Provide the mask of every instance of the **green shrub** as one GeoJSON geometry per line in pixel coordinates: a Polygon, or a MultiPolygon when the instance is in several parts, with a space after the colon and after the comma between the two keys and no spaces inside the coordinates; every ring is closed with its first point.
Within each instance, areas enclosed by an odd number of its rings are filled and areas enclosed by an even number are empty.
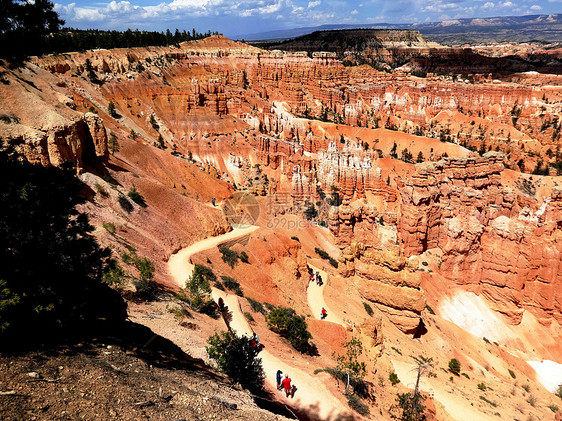
{"type": "Polygon", "coordinates": [[[113,156],[115,153],[120,151],[120,146],[116,136],[113,132],[110,132],[110,136],[108,140],[108,146],[113,156]]]}
{"type": "Polygon", "coordinates": [[[328,261],[333,267],[338,268],[338,264],[337,260],[333,258],[325,251],[316,247],[315,250],[316,253],[323,259],[328,261]]]}
{"type": "Polygon", "coordinates": [[[527,392],[530,392],[530,386],[529,384],[525,384],[523,386],[522,384],[522,388],[527,392]]]}
{"type": "Polygon", "coordinates": [[[248,297],[246,297],[246,298],[249,303],[252,310],[252,311],[261,313],[265,315],[266,312],[264,307],[263,304],[258,301],[248,297]]]}
{"type": "Polygon", "coordinates": [[[514,380],[516,377],[515,373],[510,369],[508,369],[508,371],[510,375],[514,380]]]}
{"type": "Polygon", "coordinates": [[[115,105],[111,100],[108,105],[108,113],[111,117],[116,118],[118,117],[118,115],[115,108],[115,105]]]}
{"type": "Polygon", "coordinates": [[[460,374],[461,366],[459,361],[455,358],[454,358],[450,360],[448,364],[449,369],[453,374],[458,375],[460,374]]]}
{"type": "Polygon", "coordinates": [[[244,312],[244,315],[248,322],[253,322],[255,321],[251,313],[249,312],[244,312]]]}
{"type": "Polygon", "coordinates": [[[531,406],[535,407],[536,403],[536,397],[533,395],[531,393],[528,397],[527,401],[531,406]]]}
{"type": "Polygon", "coordinates": [[[269,329],[279,334],[289,340],[294,349],[302,353],[314,353],[316,347],[308,342],[313,337],[308,330],[306,320],[301,316],[297,315],[293,309],[281,307],[279,307],[270,311],[265,318],[269,329]]]}
{"type": "Polygon", "coordinates": [[[120,194],[118,197],[118,202],[122,209],[129,213],[134,209],[133,206],[125,196],[120,194]]]}
{"type": "Polygon", "coordinates": [[[191,318],[193,317],[191,313],[188,308],[183,305],[179,304],[181,305],[170,307],[168,309],[170,313],[174,314],[174,318],[179,321],[181,321],[186,318],[191,318]]]}
{"type": "Polygon", "coordinates": [[[211,293],[211,283],[217,282],[216,276],[210,268],[200,264],[196,264],[193,271],[191,276],[187,279],[185,287],[192,295],[198,295],[205,294],[207,295],[211,293]]]}
{"type": "Polygon", "coordinates": [[[129,198],[142,207],[146,209],[147,205],[143,196],[137,191],[135,186],[133,185],[127,194],[129,198]]]}
{"type": "Polygon", "coordinates": [[[433,309],[428,305],[425,306],[427,307],[425,307],[431,315],[435,315],[435,313],[433,309]]]}
{"type": "Polygon", "coordinates": [[[300,239],[298,237],[294,236],[290,237],[291,239],[296,241],[300,242],[300,239]]]}
{"type": "Polygon", "coordinates": [[[393,372],[389,374],[389,379],[392,385],[394,386],[399,383],[400,383],[400,381],[396,373],[393,372]]]}
{"type": "Polygon", "coordinates": [[[105,197],[109,196],[108,195],[107,192],[103,186],[96,182],[94,186],[97,193],[105,197]]]}
{"type": "Polygon", "coordinates": [[[224,333],[214,335],[208,338],[209,345],[206,349],[209,357],[215,361],[220,371],[224,373],[253,393],[261,393],[264,389],[264,381],[265,377],[261,361],[261,359],[257,357],[259,350],[253,346],[251,340],[244,336],[238,337],[230,332],[222,332],[224,333]]]}
{"type": "Polygon", "coordinates": [[[553,404],[549,405],[548,407],[552,412],[556,413],[559,409],[559,407],[553,404]]]}
{"type": "Polygon", "coordinates": [[[239,282],[235,279],[231,277],[227,276],[221,276],[222,282],[225,288],[226,288],[232,291],[237,295],[243,297],[243,291],[241,290],[239,282]]]}
{"type": "Polygon", "coordinates": [[[120,320],[126,317],[125,303],[117,292],[107,286],[102,279],[110,258],[110,250],[101,248],[91,234],[93,230],[86,215],[78,212],[75,206],[84,201],[78,195],[84,185],[74,176],[73,171],[57,168],[48,168],[19,161],[10,148],[6,150],[0,145],[0,204],[0,261],[4,262],[0,267],[0,345],[21,344],[23,331],[29,341],[54,337],[59,328],[69,327],[103,318],[120,320]],[[15,342],[7,338],[13,333],[20,338],[15,342]]]}
{"type": "Polygon", "coordinates": [[[244,263],[249,263],[249,258],[248,254],[244,251],[242,251],[239,256],[241,262],[242,261],[244,263]]]}
{"type": "Polygon", "coordinates": [[[222,245],[221,244],[218,248],[220,253],[222,254],[222,260],[226,263],[232,268],[234,267],[238,260],[238,254],[236,251],[232,250],[226,246],[222,245]]]}
{"type": "Polygon", "coordinates": [[[488,344],[490,344],[490,341],[485,337],[483,337],[484,342],[488,344]]]}
{"type": "Polygon", "coordinates": [[[157,284],[153,280],[140,278],[142,279],[136,280],[133,283],[136,289],[136,295],[141,299],[147,301],[153,301],[157,298],[158,294],[158,289],[157,284]]]}
{"type": "Polygon", "coordinates": [[[554,394],[561,399],[562,399],[562,384],[560,384],[556,390],[554,394]]]}
{"type": "Polygon", "coordinates": [[[485,384],[483,383],[479,383],[477,386],[479,390],[485,391],[487,388],[485,384]]]}
{"type": "Polygon", "coordinates": [[[369,415],[369,409],[368,405],[364,404],[358,396],[354,394],[351,394],[347,396],[348,402],[349,407],[351,408],[360,414],[360,415],[365,416],[369,415]]]}
{"type": "Polygon", "coordinates": [[[365,310],[369,316],[373,316],[374,313],[371,307],[368,303],[364,302],[363,301],[363,305],[365,310]]]}
{"type": "Polygon", "coordinates": [[[102,223],[102,227],[108,232],[111,234],[115,234],[116,230],[115,224],[110,222],[108,223],[104,223],[106,222],[102,223]]]}
{"type": "Polygon", "coordinates": [[[397,394],[397,401],[399,406],[402,410],[402,416],[400,419],[404,421],[421,421],[426,419],[425,414],[424,416],[425,406],[421,402],[422,400],[420,394],[409,393],[397,394]]]}
{"type": "Polygon", "coordinates": [[[495,407],[497,407],[497,404],[496,403],[489,400],[485,397],[483,396],[478,397],[485,402],[486,402],[492,406],[495,407]]]}
{"type": "Polygon", "coordinates": [[[117,259],[109,259],[108,263],[105,270],[102,278],[105,283],[111,286],[122,286],[125,282],[125,278],[127,275],[119,263],[117,259]]]}

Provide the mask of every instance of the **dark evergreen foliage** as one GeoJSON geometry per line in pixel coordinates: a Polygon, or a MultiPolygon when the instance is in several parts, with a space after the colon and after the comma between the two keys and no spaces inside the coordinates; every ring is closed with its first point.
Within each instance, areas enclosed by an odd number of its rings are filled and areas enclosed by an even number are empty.
{"type": "Polygon", "coordinates": [[[74,208],[80,201],[78,194],[83,185],[73,176],[71,171],[38,166],[20,162],[8,152],[0,151],[0,219],[0,284],[0,337],[25,332],[26,336],[49,337],[60,328],[71,327],[100,318],[121,319],[126,318],[126,306],[120,295],[103,283],[103,276],[111,262],[109,250],[101,248],[90,234],[93,230],[86,215],[80,213],[74,208]]]}

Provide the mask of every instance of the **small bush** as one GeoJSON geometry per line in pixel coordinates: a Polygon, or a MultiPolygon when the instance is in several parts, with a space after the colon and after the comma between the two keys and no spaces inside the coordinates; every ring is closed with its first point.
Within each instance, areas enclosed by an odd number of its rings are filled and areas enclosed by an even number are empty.
{"type": "Polygon", "coordinates": [[[530,392],[530,386],[529,384],[525,384],[523,386],[522,384],[522,388],[527,392],[530,392]]]}
{"type": "Polygon", "coordinates": [[[364,404],[358,396],[354,394],[351,394],[347,396],[348,402],[349,407],[354,410],[361,415],[365,416],[369,415],[369,409],[368,405],[364,404]]]}
{"type": "Polygon", "coordinates": [[[206,350],[210,358],[215,361],[220,371],[224,373],[253,393],[262,393],[264,386],[264,382],[265,376],[260,358],[258,358],[258,354],[259,350],[253,346],[250,339],[244,336],[238,337],[230,332],[222,332],[224,333],[214,335],[208,338],[208,346],[206,350]]]}
{"type": "Polygon", "coordinates": [[[296,241],[300,242],[300,239],[298,237],[294,236],[292,236],[291,239],[296,241]]]}
{"type": "Polygon", "coordinates": [[[323,259],[328,260],[330,258],[329,254],[325,251],[321,249],[317,248],[314,248],[315,252],[323,259]]]}
{"type": "Polygon", "coordinates": [[[364,302],[363,301],[363,305],[365,310],[369,316],[373,316],[374,313],[371,307],[368,303],[364,302]]]}
{"type": "Polygon", "coordinates": [[[492,406],[495,407],[498,405],[496,403],[489,400],[485,397],[483,396],[478,397],[485,402],[486,402],[492,406]]]}
{"type": "Polygon", "coordinates": [[[103,222],[102,225],[105,230],[111,234],[115,234],[116,230],[115,224],[110,222],[108,223],[103,222]]]}
{"type": "Polygon", "coordinates": [[[218,247],[219,251],[222,255],[222,260],[226,263],[232,268],[234,267],[237,262],[239,257],[237,252],[227,247],[227,246],[222,245],[218,247]]]}
{"type": "Polygon", "coordinates": [[[254,322],[255,320],[250,312],[244,312],[244,315],[248,322],[254,322]]]}
{"type": "Polygon", "coordinates": [[[250,305],[252,311],[261,313],[265,315],[266,312],[264,307],[263,304],[258,301],[248,297],[246,297],[246,299],[250,305]]]}
{"type": "Polygon", "coordinates": [[[555,405],[552,404],[547,407],[553,412],[556,413],[559,409],[559,407],[555,405]]]}
{"type": "Polygon", "coordinates": [[[108,264],[102,278],[105,283],[111,286],[118,286],[118,287],[122,286],[125,282],[126,273],[116,259],[109,259],[108,264]]]}
{"type": "Polygon", "coordinates": [[[244,263],[249,263],[249,258],[248,254],[244,251],[242,251],[239,256],[241,262],[242,261],[244,263]]]}
{"type": "Polygon", "coordinates": [[[536,403],[536,397],[533,395],[531,393],[528,397],[527,401],[531,406],[535,407],[536,403]]]}
{"type": "Polygon", "coordinates": [[[483,383],[479,383],[477,386],[479,390],[485,391],[487,388],[485,384],[483,383]]]}
{"type": "Polygon", "coordinates": [[[402,356],[402,354],[401,350],[393,346],[390,348],[395,351],[398,354],[402,356]]]}
{"type": "Polygon", "coordinates": [[[226,289],[228,289],[232,291],[237,295],[243,297],[243,291],[241,290],[239,282],[235,279],[231,277],[227,276],[221,276],[222,282],[222,283],[226,289]]]}
{"type": "Polygon", "coordinates": [[[105,197],[108,195],[107,192],[103,186],[96,182],[94,186],[97,193],[105,197]]]}
{"type": "Polygon", "coordinates": [[[461,372],[461,375],[470,380],[470,378],[468,374],[463,372],[462,374],[461,372]]]}
{"type": "Polygon", "coordinates": [[[515,373],[510,369],[508,369],[508,371],[510,375],[514,380],[516,377],[515,373]]]}
{"type": "Polygon", "coordinates": [[[269,329],[279,334],[289,340],[294,349],[302,353],[306,353],[313,354],[317,352],[315,346],[308,341],[313,337],[308,330],[304,317],[297,315],[293,309],[281,307],[277,307],[270,311],[265,318],[269,329]]]}
{"type": "Polygon", "coordinates": [[[396,373],[393,372],[389,374],[389,379],[392,385],[394,386],[399,383],[400,383],[400,381],[396,373]]]}
{"type": "Polygon", "coordinates": [[[16,123],[16,124],[20,122],[19,118],[13,114],[8,115],[6,114],[0,114],[0,121],[1,121],[7,124],[16,123]]]}
{"type": "Polygon", "coordinates": [[[431,315],[435,315],[435,313],[433,309],[428,305],[425,306],[427,307],[425,307],[431,315]]]}
{"type": "Polygon", "coordinates": [[[147,205],[143,196],[137,191],[135,186],[132,186],[127,195],[132,200],[140,206],[146,209],[147,205]]]}
{"type": "Polygon", "coordinates": [[[461,366],[459,361],[455,358],[454,358],[450,360],[448,365],[449,369],[453,374],[458,375],[460,374],[461,366]]]}
{"type": "Polygon", "coordinates": [[[158,289],[157,284],[153,280],[147,279],[140,279],[133,282],[136,289],[136,295],[141,299],[145,301],[153,301],[157,298],[158,294],[158,289]]]}
{"type": "Polygon", "coordinates": [[[118,197],[118,202],[122,209],[129,213],[134,209],[132,204],[130,202],[125,196],[120,194],[118,197]]]}
{"type": "Polygon", "coordinates": [[[556,390],[554,394],[561,399],[562,399],[562,384],[560,384],[556,390]]]}
{"type": "Polygon", "coordinates": [[[179,321],[181,322],[183,319],[187,318],[191,318],[193,317],[191,313],[188,308],[187,308],[183,305],[178,305],[180,306],[169,307],[168,309],[170,313],[174,314],[174,318],[179,321]]]}

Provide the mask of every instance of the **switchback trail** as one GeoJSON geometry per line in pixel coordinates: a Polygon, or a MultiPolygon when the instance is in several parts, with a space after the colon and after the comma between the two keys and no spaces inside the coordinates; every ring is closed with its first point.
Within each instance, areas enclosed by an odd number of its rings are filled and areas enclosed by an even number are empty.
{"type": "MultiPolygon", "coordinates": [[[[289,375],[298,389],[293,399],[286,399],[283,392],[278,392],[278,400],[311,412],[324,420],[335,420],[344,418],[350,414],[349,410],[329,391],[322,380],[310,373],[289,365],[283,359],[270,353],[265,349],[259,353],[266,376],[266,384],[270,390],[276,391],[275,373],[280,370],[289,375]]],[[[192,274],[194,266],[190,261],[191,256],[199,252],[216,246],[221,243],[251,233],[260,227],[254,226],[246,228],[238,228],[228,233],[214,237],[210,237],[195,243],[181,250],[170,257],[168,264],[169,270],[178,286],[184,288],[186,279],[192,274]]],[[[232,314],[232,320],[230,324],[233,331],[239,335],[251,336],[253,332],[242,312],[238,296],[213,288],[212,296],[215,301],[222,297],[225,305],[232,314]]]]}
{"type": "Polygon", "coordinates": [[[347,327],[348,325],[330,310],[325,301],[323,294],[324,288],[328,280],[328,274],[324,271],[314,266],[309,263],[309,265],[314,271],[318,271],[322,278],[323,283],[320,287],[314,282],[309,282],[307,289],[307,296],[308,304],[313,314],[316,319],[322,319],[320,318],[322,308],[325,308],[328,314],[324,320],[342,325],[342,326],[347,327]]]}

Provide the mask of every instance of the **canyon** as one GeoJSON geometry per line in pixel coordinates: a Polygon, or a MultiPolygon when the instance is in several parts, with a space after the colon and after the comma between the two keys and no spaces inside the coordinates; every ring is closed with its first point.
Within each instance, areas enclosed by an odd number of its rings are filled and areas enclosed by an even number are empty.
{"type": "MultiPolygon", "coordinates": [[[[250,264],[228,267],[214,246],[193,255],[193,263],[212,264],[214,272],[238,278],[246,296],[271,305],[292,307],[306,318],[320,356],[301,356],[267,329],[263,315],[255,313],[253,325],[270,352],[289,355],[300,372],[334,365],[332,353],[343,353],[345,340],[358,336],[366,348],[367,380],[372,384],[371,415],[390,420],[397,391],[407,391],[413,385],[411,355],[433,357],[436,375],[423,384],[430,419],[509,419],[526,416],[555,419],[548,406],[560,403],[526,361],[562,361],[562,163],[560,130],[562,109],[562,77],[556,68],[511,58],[503,72],[496,71],[498,56],[481,49],[450,48],[426,41],[418,32],[400,31],[382,33],[382,41],[361,31],[342,32],[346,43],[356,45],[351,53],[326,31],[320,46],[297,42],[267,50],[216,36],[172,46],[89,51],[33,58],[21,68],[0,67],[0,137],[26,161],[46,166],[71,166],[86,187],[88,200],[80,206],[96,228],[95,237],[119,256],[131,248],[154,261],[157,280],[162,289],[179,290],[166,265],[173,254],[196,242],[230,232],[234,222],[260,227],[227,245],[236,251],[248,251],[250,264]],[[324,300],[343,325],[314,319],[307,300],[308,266],[318,267],[326,274],[324,300]],[[149,206],[124,210],[118,200],[133,188],[140,192],[149,206]],[[452,379],[446,369],[449,358],[457,358],[467,375],[452,379]],[[530,385],[541,405],[529,405],[520,384],[530,385]],[[391,372],[397,372],[403,384],[382,387],[391,372]],[[494,393],[482,394],[475,386],[484,381],[494,393]],[[385,66],[368,66],[364,57],[374,58],[385,66]],[[471,70],[451,63],[472,60],[471,70]],[[324,250],[333,260],[322,259],[316,249],[324,250]],[[488,405],[479,394],[498,403],[488,405]],[[427,63],[441,63],[431,71],[427,63]]],[[[208,360],[204,350],[205,336],[221,328],[220,322],[199,314],[194,319],[199,328],[176,331],[178,324],[161,303],[130,305],[130,316],[171,340],[191,355],[208,360]],[[162,316],[154,320],[144,316],[154,311],[162,316]]],[[[312,419],[331,419],[323,410],[294,407],[312,419]]],[[[346,405],[344,393],[333,386],[326,387],[339,408],[346,405]]],[[[543,49],[540,54],[557,56],[557,50],[543,49]]],[[[350,410],[345,416],[362,418],[350,410]]]]}

